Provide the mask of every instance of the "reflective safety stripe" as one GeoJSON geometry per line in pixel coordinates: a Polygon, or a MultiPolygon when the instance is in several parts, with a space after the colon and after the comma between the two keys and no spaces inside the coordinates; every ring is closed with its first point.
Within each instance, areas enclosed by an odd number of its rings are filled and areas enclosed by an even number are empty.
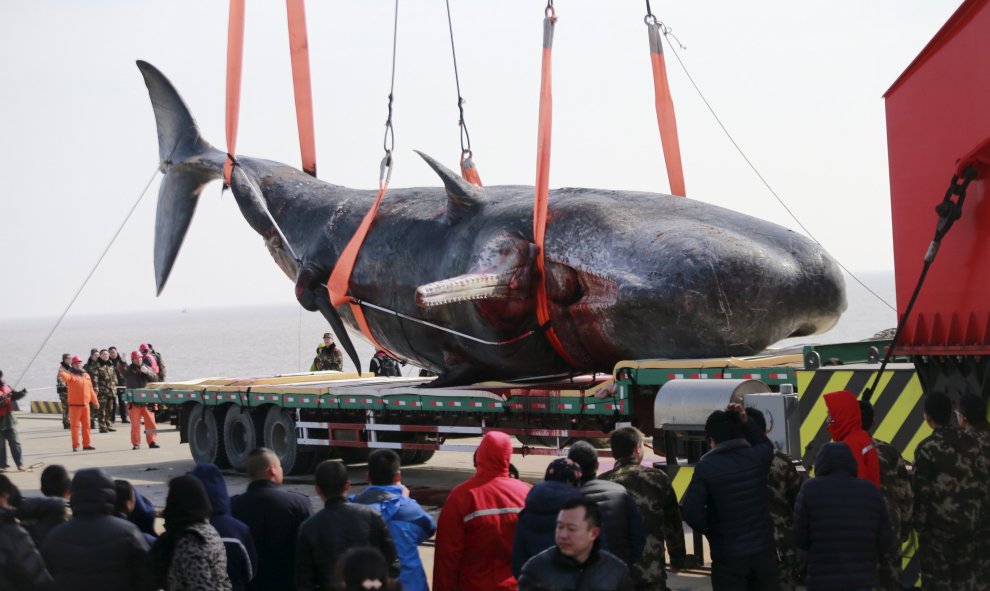
{"type": "Polygon", "coordinates": [[[511,514],[516,514],[522,511],[523,507],[509,507],[505,508],[486,509],[473,512],[465,516],[463,520],[465,523],[475,518],[492,515],[511,514]]]}

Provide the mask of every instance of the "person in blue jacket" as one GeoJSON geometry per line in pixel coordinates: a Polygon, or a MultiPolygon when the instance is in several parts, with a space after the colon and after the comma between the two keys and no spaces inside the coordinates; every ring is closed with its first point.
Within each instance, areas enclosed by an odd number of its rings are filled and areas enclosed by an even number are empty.
{"type": "Polygon", "coordinates": [[[200,464],[189,474],[202,481],[212,508],[212,513],[209,519],[211,525],[216,529],[223,541],[226,553],[228,575],[231,581],[233,591],[246,590],[249,583],[257,573],[258,561],[255,545],[248,526],[231,515],[231,503],[224,479],[218,467],[213,464],[200,464]]]}
{"type": "Polygon", "coordinates": [[[400,457],[391,449],[378,449],[368,457],[368,481],[372,484],[360,493],[349,498],[353,502],[370,506],[379,511],[388,526],[393,539],[400,564],[399,580],[405,591],[428,591],[427,579],[418,551],[418,545],[432,536],[436,529],[435,521],[416,501],[408,497],[408,490],[401,484],[400,457]]]}

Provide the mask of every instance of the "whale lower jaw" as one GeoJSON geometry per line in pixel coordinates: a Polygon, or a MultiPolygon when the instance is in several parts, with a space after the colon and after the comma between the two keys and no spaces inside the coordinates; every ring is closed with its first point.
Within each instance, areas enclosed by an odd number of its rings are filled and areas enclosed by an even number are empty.
{"type": "Polygon", "coordinates": [[[510,283],[511,273],[485,273],[460,276],[423,285],[416,289],[416,306],[427,308],[447,305],[453,303],[507,297],[510,292],[510,283]]]}

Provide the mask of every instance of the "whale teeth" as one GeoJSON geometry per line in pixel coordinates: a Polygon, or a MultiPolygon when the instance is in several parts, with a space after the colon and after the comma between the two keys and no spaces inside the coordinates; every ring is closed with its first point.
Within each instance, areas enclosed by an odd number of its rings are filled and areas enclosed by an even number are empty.
{"type": "Polygon", "coordinates": [[[467,301],[504,297],[509,292],[509,288],[505,280],[506,274],[478,274],[464,275],[423,285],[416,289],[416,305],[420,307],[432,307],[467,301]]]}

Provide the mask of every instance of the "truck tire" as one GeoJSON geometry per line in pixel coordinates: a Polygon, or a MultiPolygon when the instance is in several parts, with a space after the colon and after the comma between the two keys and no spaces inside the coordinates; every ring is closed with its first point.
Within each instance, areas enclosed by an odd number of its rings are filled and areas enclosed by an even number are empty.
{"type": "Polygon", "coordinates": [[[424,464],[430,460],[435,454],[435,450],[418,450],[414,459],[412,464],[424,464]]]}
{"type": "Polygon", "coordinates": [[[369,456],[372,450],[368,448],[344,447],[338,447],[336,450],[337,454],[341,459],[344,464],[357,464],[366,463],[369,456]]]}
{"type": "Polygon", "coordinates": [[[294,475],[300,474],[311,468],[312,460],[312,454],[301,450],[298,444],[295,426],[295,419],[291,412],[277,407],[271,407],[266,414],[262,431],[264,446],[272,450],[279,459],[285,474],[294,475]]]}
{"type": "MultiPolygon", "coordinates": [[[[218,426],[217,411],[202,404],[196,404],[189,414],[188,433],[190,450],[194,460],[199,464],[212,463],[222,469],[229,467],[229,463],[220,427],[218,426]]],[[[226,409],[219,410],[222,414],[226,409]]]]}
{"type": "Polygon", "coordinates": [[[224,445],[229,462],[232,468],[240,472],[244,472],[246,460],[251,451],[260,445],[258,434],[260,430],[256,424],[250,409],[234,406],[230,406],[224,419],[222,431],[224,445]]]}

